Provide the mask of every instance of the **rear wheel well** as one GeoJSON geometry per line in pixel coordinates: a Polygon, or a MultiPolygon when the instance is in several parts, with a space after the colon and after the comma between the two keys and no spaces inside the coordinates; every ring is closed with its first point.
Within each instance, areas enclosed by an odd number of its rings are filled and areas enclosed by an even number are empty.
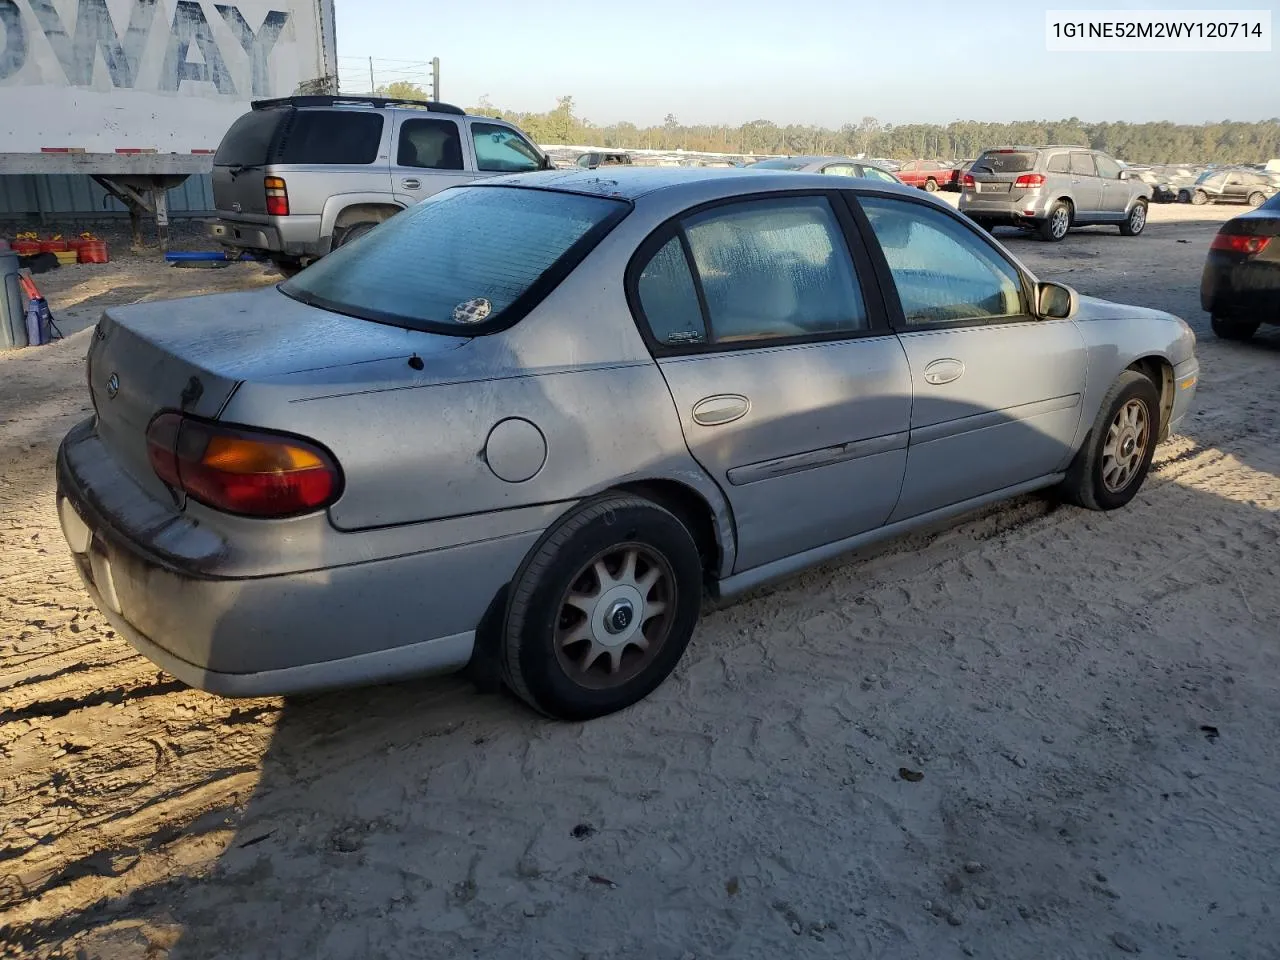
{"type": "Polygon", "coordinates": [[[1126,368],[1142,374],[1154,384],[1160,399],[1160,422],[1157,437],[1159,442],[1167,438],[1174,397],[1173,368],[1165,359],[1157,356],[1150,356],[1135,361],[1126,368]]]}
{"type": "Polygon", "coordinates": [[[666,509],[678,518],[687,528],[695,541],[706,575],[713,577],[718,574],[722,555],[713,511],[705,499],[693,489],[677,481],[657,479],[624,484],[614,489],[632,493],[650,500],[666,509]]]}
{"type": "Polygon", "coordinates": [[[402,212],[402,208],[388,204],[371,204],[354,204],[343,209],[336,218],[333,229],[332,237],[336,239],[344,229],[355,224],[368,222],[381,223],[402,212]]]}

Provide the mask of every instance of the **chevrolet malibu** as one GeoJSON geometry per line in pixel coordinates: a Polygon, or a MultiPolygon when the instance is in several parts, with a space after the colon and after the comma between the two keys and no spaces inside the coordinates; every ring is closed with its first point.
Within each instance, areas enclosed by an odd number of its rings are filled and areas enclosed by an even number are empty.
{"type": "Polygon", "coordinates": [[[1199,373],[1190,328],[1165,312],[1095,300],[1036,277],[973,222],[920,191],[884,182],[757,170],[621,169],[501,177],[439,193],[272,289],[108,309],[95,329],[86,363],[94,414],[67,434],[57,455],[58,507],[65,536],[93,602],[136,648],[182,682],[229,696],[283,694],[461,670],[501,677],[525,702],[555,718],[584,719],[618,710],[648,695],[675,668],[693,634],[704,595],[725,599],[869,543],[1042,487],[1089,510],[1119,509],[1142,487],[1155,447],[1188,413],[1199,373]]]}

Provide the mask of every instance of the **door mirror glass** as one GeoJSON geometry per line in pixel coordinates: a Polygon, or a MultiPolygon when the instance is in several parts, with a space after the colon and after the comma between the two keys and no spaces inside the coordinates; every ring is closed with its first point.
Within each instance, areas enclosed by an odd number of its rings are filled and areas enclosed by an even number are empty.
{"type": "Polygon", "coordinates": [[[1133,178],[1133,174],[1127,170],[1121,170],[1119,174],[1119,179],[1124,180],[1129,180],[1133,178]]]}
{"type": "Polygon", "coordinates": [[[1070,319],[1078,310],[1078,295],[1075,290],[1068,286],[1052,282],[1040,282],[1037,288],[1037,311],[1043,319],[1070,319]]]}

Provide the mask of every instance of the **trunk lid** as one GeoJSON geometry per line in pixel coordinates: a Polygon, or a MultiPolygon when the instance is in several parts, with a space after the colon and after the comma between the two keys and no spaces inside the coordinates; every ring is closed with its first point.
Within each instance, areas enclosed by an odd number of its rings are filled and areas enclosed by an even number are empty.
{"type": "Polygon", "coordinates": [[[340,383],[350,378],[351,367],[415,354],[426,360],[465,346],[469,339],[408,330],[336,314],[301,303],[271,289],[138,304],[107,309],[96,328],[87,359],[89,385],[101,441],[135,481],[158,498],[168,498],[168,490],[151,469],[146,447],[146,430],[155,413],[168,409],[216,419],[244,381],[275,382],[340,383]]]}

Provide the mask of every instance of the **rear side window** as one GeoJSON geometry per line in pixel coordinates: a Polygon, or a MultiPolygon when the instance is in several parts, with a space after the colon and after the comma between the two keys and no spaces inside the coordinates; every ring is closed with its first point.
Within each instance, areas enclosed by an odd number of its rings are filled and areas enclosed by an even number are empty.
{"type": "Polygon", "coordinates": [[[221,166],[261,166],[267,162],[273,139],[281,122],[291,112],[286,109],[253,110],[243,115],[234,122],[222,139],[214,157],[214,164],[221,166]]]}
{"type": "Polygon", "coordinates": [[[684,225],[695,267],[702,286],[713,341],[720,343],[863,331],[869,327],[868,314],[839,223],[824,197],[794,197],[738,203],[714,208],[689,218],[684,225]]]}
{"type": "Polygon", "coordinates": [[[983,153],[973,165],[972,170],[976,172],[986,172],[995,174],[1022,173],[1033,170],[1036,162],[1036,153],[1029,151],[988,151],[983,153]]]}
{"type": "Polygon", "coordinates": [[[1047,168],[1048,172],[1055,173],[1070,173],[1070,156],[1067,154],[1059,154],[1051,157],[1048,163],[1047,168]]]}
{"type": "Polygon", "coordinates": [[[897,182],[896,178],[890,174],[874,166],[864,166],[862,176],[868,179],[876,179],[892,183],[897,182]]]}
{"type": "Polygon", "coordinates": [[[674,346],[705,341],[706,337],[704,321],[693,278],[678,235],[666,241],[641,272],[637,282],[637,294],[644,315],[654,339],[663,344],[674,346]]]}
{"type": "Polygon", "coordinates": [[[286,295],[339,313],[411,328],[469,336],[499,324],[513,307],[516,319],[530,308],[631,209],[629,204],[615,199],[539,190],[495,187],[463,187],[441,191],[318,261],[279,287],[286,295]]]}
{"type": "Polygon", "coordinates": [[[406,120],[401,124],[397,152],[397,165],[410,167],[446,170],[460,170],[464,168],[460,133],[457,122],[433,118],[415,118],[406,120]]]}
{"type": "Polygon", "coordinates": [[[384,119],[380,113],[362,111],[309,109],[296,111],[285,127],[276,149],[275,162],[290,164],[362,165],[371,163],[376,159],[381,141],[384,119]]]}
{"type": "Polygon", "coordinates": [[[529,143],[508,127],[493,124],[473,123],[472,130],[478,169],[482,171],[513,173],[533,171],[542,168],[542,157],[529,143]]]}

